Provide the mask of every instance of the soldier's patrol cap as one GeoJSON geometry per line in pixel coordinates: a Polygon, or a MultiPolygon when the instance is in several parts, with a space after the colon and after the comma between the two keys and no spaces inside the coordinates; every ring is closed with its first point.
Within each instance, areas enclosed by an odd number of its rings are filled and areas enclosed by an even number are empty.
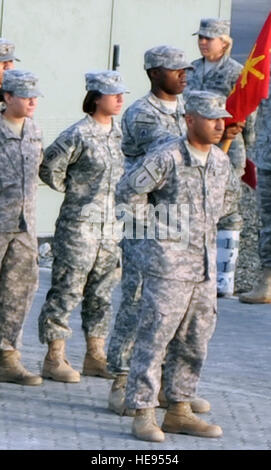
{"type": "Polygon", "coordinates": [[[223,35],[229,35],[230,33],[230,21],[218,18],[203,18],[200,22],[200,26],[199,31],[196,32],[192,35],[200,35],[208,38],[212,38],[219,37],[223,35]]]}
{"type": "Polygon", "coordinates": [[[43,96],[39,89],[37,87],[38,78],[32,73],[27,71],[21,70],[15,69],[17,70],[11,69],[13,70],[6,70],[3,75],[2,90],[4,92],[11,92],[18,97],[27,98],[43,96]]]}
{"type": "Polygon", "coordinates": [[[230,113],[226,109],[226,97],[211,92],[205,91],[191,91],[187,97],[185,105],[185,111],[187,114],[192,113],[196,113],[206,118],[211,119],[216,119],[221,118],[232,117],[230,113]]]}
{"type": "Polygon", "coordinates": [[[4,38],[0,38],[0,62],[13,61],[13,60],[20,61],[19,59],[14,56],[15,46],[12,42],[4,38]]]}
{"type": "Polygon", "coordinates": [[[144,57],[144,69],[147,70],[152,68],[161,67],[172,70],[185,69],[192,69],[194,68],[187,60],[183,51],[174,47],[163,45],[149,49],[145,52],[144,57]]]}
{"type": "Polygon", "coordinates": [[[111,95],[118,94],[127,93],[129,92],[123,82],[121,76],[118,71],[107,70],[106,71],[94,72],[89,72],[85,74],[86,86],[86,91],[94,90],[98,91],[103,94],[107,94],[111,95]]]}

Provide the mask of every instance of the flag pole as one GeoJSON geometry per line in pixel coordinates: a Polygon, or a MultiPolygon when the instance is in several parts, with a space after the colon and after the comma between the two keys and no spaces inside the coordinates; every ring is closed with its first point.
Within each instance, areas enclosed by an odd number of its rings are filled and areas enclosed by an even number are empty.
{"type": "Polygon", "coordinates": [[[228,153],[230,147],[232,142],[232,139],[224,139],[226,140],[222,140],[221,145],[220,149],[221,148],[225,153],[228,153]]]}

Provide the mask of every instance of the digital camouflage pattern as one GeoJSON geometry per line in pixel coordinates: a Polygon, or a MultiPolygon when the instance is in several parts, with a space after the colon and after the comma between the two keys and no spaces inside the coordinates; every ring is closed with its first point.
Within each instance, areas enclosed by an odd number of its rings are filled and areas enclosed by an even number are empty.
{"type": "Polygon", "coordinates": [[[262,100],[258,108],[255,126],[255,132],[256,136],[255,145],[255,162],[258,168],[271,171],[271,122],[270,118],[271,112],[271,81],[270,79],[269,90],[269,98],[262,100]]]}
{"type": "Polygon", "coordinates": [[[5,71],[3,75],[2,89],[4,93],[6,91],[14,93],[17,96],[24,98],[38,97],[42,95],[41,91],[37,88],[38,78],[32,73],[27,71],[10,69],[5,71]]]}
{"type": "Polygon", "coordinates": [[[163,45],[154,47],[146,51],[144,55],[144,69],[147,70],[153,68],[161,67],[172,70],[177,70],[182,69],[193,68],[186,58],[185,53],[181,50],[167,45],[163,45]]]}
{"type": "Polygon", "coordinates": [[[129,408],[150,408],[159,406],[158,395],[161,385],[161,366],[163,363],[163,388],[168,402],[190,401],[195,396],[202,366],[206,357],[208,342],[212,335],[216,324],[216,284],[215,279],[198,283],[184,282],[146,275],[144,279],[142,297],[138,314],[138,327],[127,385],[126,396],[126,403],[129,408]]]}
{"type": "Polygon", "coordinates": [[[128,92],[126,87],[123,82],[121,75],[116,71],[109,70],[111,71],[94,72],[90,72],[85,74],[86,86],[86,90],[94,90],[98,91],[103,94],[120,94],[128,92]]]}
{"type": "MultiPolygon", "coordinates": [[[[112,310],[111,305],[112,290],[116,282],[115,270],[119,256],[119,251],[115,240],[96,239],[94,225],[87,221],[83,222],[72,219],[71,220],[60,218],[57,221],[53,244],[52,286],[48,293],[39,318],[39,334],[41,343],[69,337],[72,331],[69,325],[69,317],[74,308],[82,301],[81,315],[82,321],[82,327],[86,335],[97,337],[107,337],[112,310]]],[[[102,236],[106,226],[102,223],[102,236]]]]}
{"type": "MultiPolygon", "coordinates": [[[[150,92],[144,97],[138,100],[134,103],[126,110],[122,119],[123,141],[121,146],[126,157],[125,164],[127,168],[132,167],[139,157],[143,157],[148,150],[170,136],[178,137],[186,132],[186,126],[184,118],[184,110],[182,97],[178,97],[176,112],[168,109],[154,94],[150,92]]],[[[122,278],[121,283],[122,293],[122,297],[119,309],[115,320],[113,332],[109,342],[107,359],[111,370],[115,373],[127,373],[129,369],[129,363],[136,332],[138,303],[141,293],[142,281],[142,277],[137,265],[137,252],[136,248],[138,244],[140,245],[141,240],[124,238],[121,243],[122,251],[122,278]]],[[[137,203],[146,204],[146,195],[138,196],[137,203]]]]}
{"type": "Polygon", "coordinates": [[[1,280],[0,295],[0,349],[12,349],[16,347],[17,340],[26,315],[29,311],[38,282],[37,246],[35,220],[36,212],[36,195],[38,180],[38,170],[42,155],[42,143],[41,132],[35,125],[32,119],[25,118],[22,136],[18,137],[6,126],[4,118],[0,114],[0,245],[0,276],[1,280]]]}
{"type": "Polygon", "coordinates": [[[122,130],[123,134],[122,149],[126,157],[126,164],[135,162],[131,157],[137,157],[145,155],[151,144],[154,144],[159,139],[170,134],[178,137],[186,133],[186,125],[184,117],[184,103],[182,97],[178,95],[177,108],[175,112],[169,109],[150,91],[148,94],[131,105],[125,112],[122,119],[122,130]]]}
{"type": "Polygon", "coordinates": [[[109,209],[114,207],[115,186],[123,171],[123,155],[120,148],[121,142],[121,132],[116,122],[109,134],[104,134],[100,125],[89,115],[62,132],[59,136],[45,151],[45,156],[40,169],[40,178],[54,190],[65,193],[65,197],[60,210],[60,218],[74,219],[88,222],[91,218],[91,222],[107,221],[113,211],[109,209]]]}
{"type": "Polygon", "coordinates": [[[226,109],[226,97],[215,94],[209,91],[191,90],[187,96],[185,104],[185,110],[186,114],[192,113],[196,113],[200,115],[209,119],[216,119],[221,118],[232,117],[230,113],[226,109]]]}
{"type": "Polygon", "coordinates": [[[23,136],[19,137],[13,133],[5,123],[4,117],[0,113],[0,190],[0,232],[18,232],[27,231],[34,234],[36,230],[35,223],[36,197],[37,185],[38,180],[37,177],[39,167],[42,156],[42,139],[40,130],[38,129],[32,119],[25,118],[23,132],[23,136]]]}
{"type": "MultiPolygon", "coordinates": [[[[228,97],[233,88],[236,81],[242,70],[242,65],[230,57],[224,55],[220,61],[211,69],[205,75],[205,61],[203,57],[192,62],[194,70],[187,70],[187,86],[184,92],[185,99],[190,90],[206,90],[228,97]]],[[[247,118],[245,128],[242,133],[239,133],[231,144],[228,154],[232,164],[241,178],[244,173],[244,169],[246,164],[246,157],[251,155],[255,137],[254,127],[255,119],[255,115],[253,114],[247,118]]],[[[235,223],[230,217],[221,220],[219,224],[219,229],[230,230],[237,230],[235,223]]]]}
{"type": "Polygon", "coordinates": [[[128,239],[124,238],[121,243],[122,251],[122,276],[121,281],[122,293],[120,306],[116,316],[113,330],[110,339],[108,347],[107,358],[110,370],[115,374],[122,373],[128,373],[130,365],[130,360],[135,339],[138,319],[138,303],[141,296],[142,280],[142,276],[135,261],[137,254],[136,248],[140,241],[133,239],[128,239]]]}
{"type": "Polygon", "coordinates": [[[220,18],[203,18],[200,22],[200,26],[198,31],[192,34],[195,35],[199,35],[210,38],[220,37],[223,35],[228,35],[229,37],[230,31],[230,21],[228,20],[224,20],[220,18]]]}
{"type": "Polygon", "coordinates": [[[35,292],[38,287],[38,267],[37,242],[35,237],[27,232],[15,233],[6,233],[0,232],[0,257],[1,269],[0,276],[1,284],[0,291],[0,349],[4,350],[15,349],[18,345],[18,341],[25,318],[31,307],[35,292]]]}
{"type": "Polygon", "coordinates": [[[12,61],[14,60],[19,61],[19,59],[14,56],[15,46],[12,42],[4,38],[0,38],[0,62],[12,61]]]}
{"type": "Polygon", "coordinates": [[[206,167],[201,166],[200,162],[190,154],[183,139],[178,139],[146,156],[143,163],[139,160],[133,168],[125,173],[117,186],[116,197],[118,203],[131,204],[138,193],[147,193],[154,207],[163,206],[169,215],[171,205],[177,205],[176,219],[178,223],[178,234],[169,231],[166,240],[160,235],[165,229],[155,213],[156,229],[154,238],[146,238],[137,243],[135,256],[140,264],[144,280],[138,315],[139,322],[127,389],[127,407],[146,408],[157,405],[157,395],[160,387],[161,367],[169,342],[168,356],[164,367],[166,394],[171,400],[180,401],[185,397],[189,401],[194,394],[200,372],[206,353],[208,341],[213,331],[215,322],[216,288],[216,225],[221,215],[237,212],[237,195],[240,189],[240,183],[226,155],[216,146],[211,146],[206,167]],[[183,227],[182,211],[184,206],[189,208],[189,227],[183,227]],[[188,243],[183,247],[183,229],[189,230],[188,243]],[[182,329],[189,335],[179,339],[178,332],[182,336],[182,329]],[[193,361],[190,357],[193,349],[193,361]],[[176,364],[183,366],[175,368],[176,364]],[[219,178],[220,185],[216,184],[219,178]]]}
{"type": "Polygon", "coordinates": [[[270,80],[269,93],[269,97],[261,102],[258,108],[256,123],[255,128],[256,132],[255,153],[255,159],[258,170],[258,176],[257,191],[260,214],[262,224],[259,241],[259,253],[261,262],[263,267],[271,268],[271,138],[271,124],[270,120],[271,110],[271,82],[270,80]]]}
{"type": "Polygon", "coordinates": [[[116,123],[109,134],[105,134],[99,124],[91,116],[86,116],[61,134],[46,150],[40,171],[40,178],[52,188],[65,193],[64,199],[56,225],[56,230],[53,243],[53,252],[54,256],[52,276],[52,286],[49,291],[39,319],[39,332],[41,342],[49,342],[55,339],[68,337],[71,333],[68,323],[69,315],[82,299],[82,326],[86,335],[102,337],[107,335],[111,309],[111,294],[115,279],[114,272],[119,256],[119,249],[117,245],[117,236],[113,233],[115,225],[114,202],[115,186],[122,173],[123,156],[120,148],[121,132],[116,123]]]}
{"type": "MultiPolygon", "coordinates": [[[[260,216],[262,224],[260,231],[259,244],[259,254],[262,266],[262,267],[271,268],[271,170],[264,170],[260,168],[258,170],[258,174],[257,191],[259,208],[260,212],[260,216]]],[[[270,152],[270,158],[271,156],[271,150],[270,152]]]]}
{"type": "Polygon", "coordinates": [[[188,150],[183,139],[176,139],[176,142],[162,148],[157,148],[154,152],[144,159],[144,163],[140,161],[124,174],[117,186],[116,199],[118,203],[133,204],[133,198],[137,198],[137,194],[150,194],[149,199],[154,207],[163,207],[169,216],[171,205],[177,205],[176,219],[177,229],[172,231],[167,227],[163,226],[163,220],[155,215],[155,239],[142,239],[137,254],[140,258],[141,265],[143,272],[153,275],[175,280],[199,282],[207,280],[211,273],[216,273],[216,225],[220,217],[227,214],[233,214],[241,227],[241,219],[237,212],[237,201],[240,190],[240,182],[226,155],[216,146],[212,145],[205,168],[188,150]],[[189,213],[189,227],[182,226],[182,221],[186,223],[186,218],[182,215],[185,208],[189,213]],[[189,238],[188,246],[183,247],[181,237],[185,235],[188,228],[189,238]],[[168,234],[163,241],[164,233],[168,234]],[[219,177],[220,184],[216,185],[219,177]]]}

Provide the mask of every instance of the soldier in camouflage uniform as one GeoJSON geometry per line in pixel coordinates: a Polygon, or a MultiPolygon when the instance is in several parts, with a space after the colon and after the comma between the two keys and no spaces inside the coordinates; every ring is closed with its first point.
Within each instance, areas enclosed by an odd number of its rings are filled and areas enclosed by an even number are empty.
{"type": "Polygon", "coordinates": [[[1,263],[0,280],[0,381],[17,383],[25,385],[39,385],[42,381],[41,377],[32,374],[25,369],[20,361],[20,354],[17,348],[18,338],[22,328],[23,322],[30,308],[38,282],[37,247],[35,220],[37,183],[39,166],[42,158],[42,147],[41,132],[35,125],[32,119],[37,103],[37,97],[41,95],[37,87],[37,79],[32,73],[19,70],[6,70],[3,76],[3,94],[5,102],[5,109],[0,116],[0,196],[1,200],[0,209],[0,259],[1,263]]]}
{"type": "MultiPolygon", "coordinates": [[[[149,151],[152,146],[160,145],[164,138],[171,136],[178,137],[185,134],[186,130],[183,101],[181,94],[186,84],[186,70],[191,67],[182,50],[169,46],[158,46],[144,52],[144,67],[151,82],[151,91],[142,98],[134,102],[125,112],[122,119],[123,140],[122,147],[125,157],[126,168],[130,168],[149,151]]],[[[120,307],[118,311],[108,349],[108,361],[111,371],[117,376],[112,385],[109,397],[109,408],[119,414],[130,414],[129,410],[125,409],[125,390],[131,352],[133,347],[137,323],[137,304],[141,295],[142,279],[134,255],[139,240],[124,238],[122,242],[122,297],[120,307]]],[[[202,399],[196,399],[192,405],[196,411],[209,411],[209,403],[202,399]]],[[[143,204],[146,199],[144,195],[142,199],[143,204]]],[[[161,405],[163,402],[161,393],[161,405]]]]}
{"type": "Polygon", "coordinates": [[[48,293],[39,318],[40,341],[49,345],[48,353],[45,359],[42,373],[43,377],[66,382],[80,382],[80,374],[72,368],[65,358],[65,340],[72,334],[68,324],[70,313],[82,301],[82,324],[87,344],[87,350],[83,367],[83,374],[110,378],[107,368],[104,345],[108,331],[111,312],[111,295],[115,280],[115,270],[119,257],[113,209],[115,186],[122,173],[123,157],[121,150],[121,131],[117,124],[112,121],[112,116],[120,113],[123,102],[123,94],[126,90],[118,72],[112,71],[86,74],[86,87],[88,91],[83,106],[87,116],[67,129],[46,149],[40,172],[41,179],[53,189],[66,193],[56,224],[53,246],[52,286],[48,293]]]}
{"type": "MultiPolygon", "coordinates": [[[[229,36],[230,29],[230,25],[229,21],[219,19],[209,18],[201,20],[199,31],[195,33],[198,37],[198,44],[203,58],[193,61],[194,70],[188,72],[188,85],[185,91],[185,95],[191,90],[208,90],[222,95],[228,97],[232,90],[242,70],[242,65],[229,56],[232,45],[232,40],[229,36]]],[[[234,290],[234,275],[238,255],[240,226],[241,217],[235,214],[234,219],[231,217],[224,218],[219,221],[217,242],[218,246],[218,254],[217,267],[218,275],[217,279],[218,285],[218,295],[223,296],[228,296],[233,294],[234,290]]],[[[230,133],[234,134],[235,138],[231,145],[228,154],[232,163],[240,177],[243,175],[246,162],[246,152],[249,152],[254,141],[254,114],[248,117],[245,127],[243,123],[237,123],[229,128],[223,138],[231,137],[230,133]]]]}
{"type": "Polygon", "coordinates": [[[256,123],[255,128],[256,133],[255,152],[255,160],[257,167],[257,175],[258,179],[257,183],[258,203],[262,224],[259,241],[259,255],[263,271],[261,279],[259,281],[250,292],[241,294],[239,298],[241,302],[250,303],[271,303],[271,122],[270,118],[271,114],[271,81],[270,79],[269,92],[269,97],[261,102],[258,108],[256,123]]]}
{"type": "Polygon", "coordinates": [[[159,404],[158,399],[161,377],[161,367],[163,362],[164,389],[169,405],[162,428],[167,432],[185,433],[208,437],[219,437],[222,433],[221,427],[204,422],[192,413],[190,403],[194,396],[202,367],[207,353],[207,344],[214,330],[216,321],[216,226],[220,216],[237,211],[237,195],[240,184],[226,154],[215,145],[220,140],[224,130],[224,118],[230,115],[225,109],[225,98],[212,93],[195,91],[190,94],[186,103],[187,136],[159,147],[145,157],[144,164],[140,161],[122,177],[117,187],[117,202],[131,206],[138,194],[146,194],[150,203],[156,208],[164,208],[164,216],[155,217],[155,237],[149,237],[147,230],[136,251],[143,275],[143,290],[138,314],[139,318],[135,344],[128,378],[126,398],[127,406],[136,409],[136,416],[133,425],[133,433],[140,439],[154,441],[164,441],[164,434],[156,424],[154,409],[159,404]],[[173,219],[170,214],[174,206],[176,226],[167,223],[173,219]]]}
{"type": "Polygon", "coordinates": [[[5,106],[4,104],[3,95],[1,89],[3,77],[3,74],[5,70],[9,70],[14,68],[14,60],[19,61],[19,59],[14,56],[14,52],[15,48],[14,44],[8,40],[4,38],[0,38],[0,110],[3,110],[5,106]]]}

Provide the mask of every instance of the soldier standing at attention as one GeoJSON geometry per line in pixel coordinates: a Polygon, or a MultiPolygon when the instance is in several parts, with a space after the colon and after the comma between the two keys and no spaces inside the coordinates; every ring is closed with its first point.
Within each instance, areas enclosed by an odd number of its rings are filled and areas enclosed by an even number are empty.
{"type": "Polygon", "coordinates": [[[255,127],[256,134],[255,151],[255,160],[257,167],[257,190],[259,210],[262,224],[260,232],[259,245],[259,255],[263,271],[262,276],[250,292],[241,294],[239,300],[245,303],[271,303],[271,138],[271,122],[270,118],[271,114],[271,81],[270,79],[269,92],[269,97],[261,102],[258,109],[255,127]]]}
{"type": "Polygon", "coordinates": [[[52,286],[48,293],[39,318],[39,334],[42,343],[48,343],[48,353],[45,358],[42,373],[43,377],[63,382],[80,382],[80,374],[71,367],[65,356],[65,343],[71,332],[68,322],[72,310],[82,301],[82,326],[85,336],[87,347],[83,368],[83,375],[96,375],[107,378],[111,377],[107,369],[104,345],[108,331],[111,314],[111,295],[115,280],[115,270],[119,257],[119,248],[113,235],[115,219],[111,217],[113,208],[115,186],[123,171],[123,155],[121,149],[121,132],[117,124],[113,122],[112,116],[120,114],[123,103],[123,93],[127,91],[117,71],[107,71],[96,73],[87,73],[85,77],[87,94],[83,104],[83,111],[87,114],[84,118],[67,129],[46,149],[40,172],[41,179],[53,189],[66,194],[56,224],[53,246],[52,286]]]}
{"type": "MultiPolygon", "coordinates": [[[[186,127],[183,100],[181,95],[186,85],[186,70],[192,67],[186,58],[182,50],[170,46],[164,45],[152,48],[146,51],[144,57],[144,66],[151,83],[151,90],[147,95],[133,103],[125,112],[122,119],[122,126],[123,136],[122,149],[125,155],[125,163],[127,168],[132,167],[140,158],[144,157],[148,150],[159,143],[168,136],[177,137],[186,133],[186,127]]],[[[130,413],[125,407],[125,391],[130,357],[134,341],[137,324],[137,305],[141,295],[142,281],[140,270],[138,270],[134,256],[136,246],[141,240],[124,238],[122,242],[122,278],[121,282],[122,296],[120,307],[118,311],[108,349],[108,362],[111,371],[117,376],[112,385],[109,397],[109,408],[120,415],[130,413]]],[[[204,412],[209,411],[209,402],[198,397],[192,404],[195,411],[204,412]]],[[[147,198],[143,194],[142,203],[147,198]]]]}
{"type": "MultiPolygon", "coordinates": [[[[226,20],[214,18],[201,19],[199,30],[193,34],[198,35],[198,44],[202,57],[192,62],[194,69],[188,72],[188,84],[185,90],[184,95],[188,94],[192,90],[206,90],[220,94],[227,98],[230,94],[242,70],[242,65],[230,57],[233,40],[230,36],[230,22],[226,20]]],[[[232,216],[221,219],[218,226],[218,237],[217,241],[218,247],[217,274],[217,292],[219,296],[231,296],[234,292],[234,278],[239,248],[239,237],[241,225],[241,215],[235,214],[233,220],[232,216]]],[[[240,178],[244,173],[246,162],[246,152],[249,151],[254,141],[254,116],[250,115],[247,120],[244,128],[244,123],[237,123],[227,128],[223,138],[234,138],[228,153],[231,162],[240,178]]]]}
{"type": "Polygon", "coordinates": [[[160,387],[162,363],[163,369],[164,391],[169,405],[162,427],[165,432],[190,434],[205,437],[219,437],[222,433],[221,427],[204,422],[192,412],[190,403],[195,395],[201,369],[207,354],[207,346],[215,328],[217,307],[216,290],[216,226],[220,216],[237,211],[237,195],[240,184],[226,154],[216,146],[224,132],[224,117],[231,116],[225,109],[225,98],[205,91],[195,91],[188,96],[185,107],[186,111],[187,136],[159,147],[146,156],[143,163],[139,160],[130,171],[125,172],[117,187],[117,202],[130,206],[139,194],[145,194],[155,207],[163,207],[168,216],[161,220],[155,211],[155,237],[148,237],[147,233],[137,246],[135,255],[140,260],[143,283],[142,295],[138,312],[138,325],[126,392],[126,407],[137,410],[133,425],[133,434],[141,440],[164,441],[164,434],[156,422],[154,408],[159,405],[158,396],[160,387]],[[176,208],[177,230],[173,230],[169,223],[172,206],[176,208]],[[189,218],[183,219],[183,208],[189,209],[189,218]]]}
{"type": "Polygon", "coordinates": [[[32,117],[37,105],[37,97],[41,95],[37,87],[37,79],[32,73],[19,70],[6,70],[3,76],[2,88],[5,105],[5,109],[0,115],[0,263],[0,381],[17,383],[23,385],[39,385],[42,381],[41,377],[32,374],[25,369],[20,361],[20,354],[16,347],[17,341],[26,315],[30,307],[38,282],[37,246],[35,222],[36,196],[39,166],[42,158],[42,145],[41,134],[33,122],[32,117]]]}

